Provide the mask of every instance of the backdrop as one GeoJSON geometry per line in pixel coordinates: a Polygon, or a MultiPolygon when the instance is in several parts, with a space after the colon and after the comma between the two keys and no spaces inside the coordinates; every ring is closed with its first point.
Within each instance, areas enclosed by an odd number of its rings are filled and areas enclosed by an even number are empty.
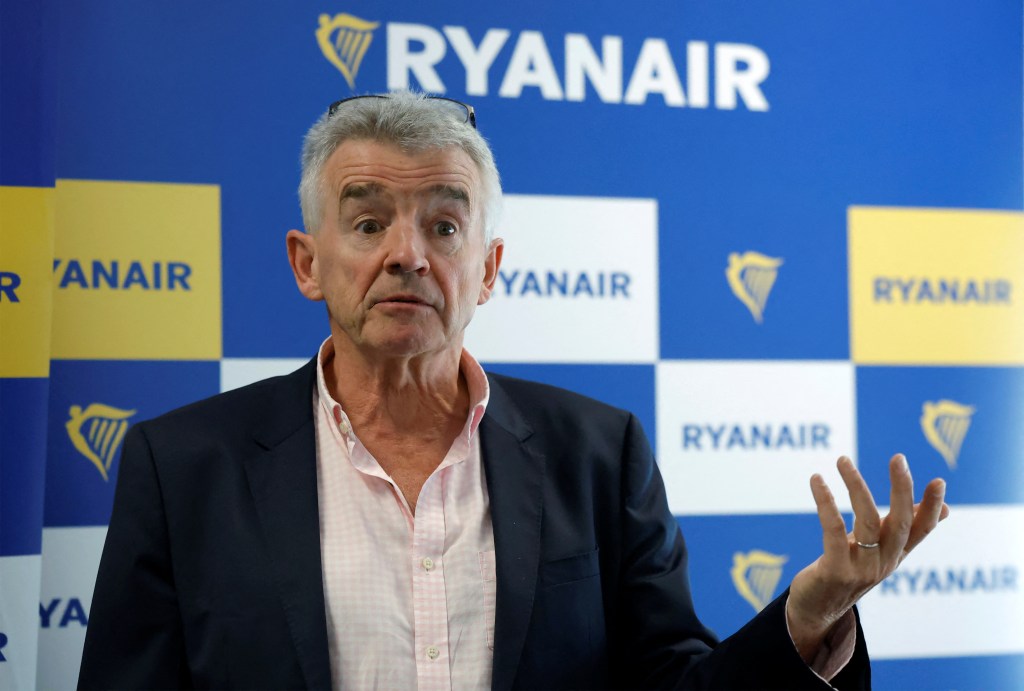
{"type": "Polygon", "coordinates": [[[479,311],[466,345],[489,369],[562,385],[636,411],[655,446],[671,503],[689,542],[697,610],[718,635],[727,636],[772,598],[821,548],[807,478],[818,471],[838,490],[835,457],[851,454],[873,487],[886,488],[885,463],[896,450],[907,454],[917,478],[946,477],[953,516],[898,571],[863,601],[862,611],[878,689],[1024,687],[1024,424],[1024,192],[1022,188],[1022,7],[1016,2],[755,0],[623,3],[306,0],[284,3],[107,0],[21,3],[0,3],[0,252],[0,687],[68,688],[74,684],[125,428],[139,420],[305,362],[327,333],[324,309],[300,297],[285,261],[284,233],[301,224],[296,195],[300,138],[331,101],[354,94],[410,87],[469,101],[494,149],[508,197],[500,232],[508,247],[494,300],[479,311]]]}

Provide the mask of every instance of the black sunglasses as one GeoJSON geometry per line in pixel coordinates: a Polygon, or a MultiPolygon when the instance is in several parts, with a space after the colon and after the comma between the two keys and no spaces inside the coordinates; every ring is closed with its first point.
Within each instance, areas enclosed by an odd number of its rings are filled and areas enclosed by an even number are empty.
{"type": "MultiPolygon", "coordinates": [[[[441,96],[426,95],[426,98],[449,111],[463,122],[470,124],[475,130],[477,126],[475,112],[473,107],[465,103],[456,100],[441,96]]],[[[370,94],[366,95],[354,96],[339,100],[331,104],[328,111],[328,117],[332,117],[343,104],[360,99],[375,98],[390,98],[385,94],[370,94]]]]}

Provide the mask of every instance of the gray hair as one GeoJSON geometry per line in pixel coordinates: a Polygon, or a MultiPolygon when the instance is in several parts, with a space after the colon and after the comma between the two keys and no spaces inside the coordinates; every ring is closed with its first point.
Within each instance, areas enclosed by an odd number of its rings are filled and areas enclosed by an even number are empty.
{"type": "Polygon", "coordinates": [[[323,169],[328,159],[341,144],[350,140],[369,140],[394,145],[407,153],[419,153],[427,150],[457,147],[466,153],[477,166],[482,178],[484,239],[489,244],[501,210],[501,189],[499,176],[492,153],[486,141],[472,125],[453,117],[449,109],[437,106],[444,102],[428,98],[425,94],[395,90],[379,98],[359,98],[346,103],[332,115],[324,114],[309,130],[304,140],[301,157],[302,175],[298,191],[306,232],[317,233],[321,221],[325,194],[323,169]]]}

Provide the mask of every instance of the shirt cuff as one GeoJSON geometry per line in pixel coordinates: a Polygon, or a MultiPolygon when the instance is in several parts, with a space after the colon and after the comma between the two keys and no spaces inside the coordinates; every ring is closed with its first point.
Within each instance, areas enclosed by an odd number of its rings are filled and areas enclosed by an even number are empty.
{"type": "MultiPolygon", "coordinates": [[[[809,664],[809,668],[825,682],[831,681],[852,659],[856,644],[856,618],[852,609],[845,613],[841,619],[835,623],[829,631],[814,658],[809,664]]],[[[787,613],[786,620],[787,632],[792,640],[787,613]]],[[[788,613],[788,599],[786,605],[788,613]]]]}

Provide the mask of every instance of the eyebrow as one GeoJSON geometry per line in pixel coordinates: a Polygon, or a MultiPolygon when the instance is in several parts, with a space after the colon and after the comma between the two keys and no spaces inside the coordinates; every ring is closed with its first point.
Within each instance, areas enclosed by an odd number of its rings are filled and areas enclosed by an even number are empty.
{"type": "MultiPolygon", "coordinates": [[[[366,199],[386,195],[386,189],[381,185],[374,182],[356,183],[347,185],[342,191],[339,199],[340,203],[350,199],[366,199]]],[[[463,187],[444,183],[430,187],[425,191],[427,195],[453,200],[459,202],[470,210],[472,206],[468,192],[463,187]]]]}
{"type": "Polygon", "coordinates": [[[466,207],[470,207],[470,199],[468,194],[463,187],[446,184],[438,184],[427,191],[433,195],[457,201],[463,202],[466,207]]]}
{"type": "Polygon", "coordinates": [[[348,184],[342,191],[340,197],[340,202],[349,199],[363,199],[381,195],[384,191],[382,186],[376,183],[366,183],[348,184]]]}

